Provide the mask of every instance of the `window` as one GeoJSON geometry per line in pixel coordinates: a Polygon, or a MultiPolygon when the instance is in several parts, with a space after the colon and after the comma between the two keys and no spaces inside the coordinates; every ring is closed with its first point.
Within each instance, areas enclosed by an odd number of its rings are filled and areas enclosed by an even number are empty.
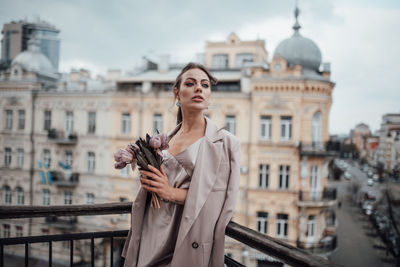
{"type": "Polygon", "coordinates": [[[96,127],[96,112],[89,112],[88,115],[88,133],[93,134],[95,133],[96,127]]]}
{"type": "Polygon", "coordinates": [[[313,115],[312,122],[312,141],[314,146],[316,145],[320,145],[320,144],[322,140],[322,125],[321,116],[321,112],[317,112],[313,115]]]}
{"type": "Polygon", "coordinates": [[[268,218],[268,213],[266,212],[257,212],[257,227],[258,231],[262,233],[267,234],[268,218]]]}
{"type": "Polygon", "coordinates": [[[22,188],[21,187],[17,187],[16,191],[17,195],[17,205],[23,205],[24,203],[24,192],[22,188]]]}
{"type": "Polygon", "coordinates": [[[43,163],[45,168],[50,168],[51,160],[51,154],[50,150],[46,149],[44,149],[43,152],[43,163]]]}
{"type": "Polygon", "coordinates": [[[73,160],[72,155],[72,151],[65,151],[65,162],[68,166],[72,167],[73,160]]]}
{"type": "Polygon", "coordinates": [[[277,237],[280,238],[285,238],[286,240],[288,233],[288,215],[286,214],[277,214],[277,237]]]}
{"type": "Polygon", "coordinates": [[[162,130],[162,115],[160,114],[154,114],[153,119],[153,133],[156,134],[157,134],[157,129],[161,134],[162,130]]]}
{"type": "Polygon", "coordinates": [[[95,153],[93,152],[88,152],[88,171],[89,173],[93,173],[95,170],[95,153]]]}
{"type": "Polygon", "coordinates": [[[239,68],[243,66],[246,62],[253,62],[253,54],[249,53],[241,53],[236,55],[236,67],[239,68]]]}
{"type": "Polygon", "coordinates": [[[125,166],[123,169],[121,169],[120,173],[122,177],[129,177],[129,171],[130,165],[125,166]]]}
{"type": "Polygon", "coordinates": [[[24,158],[24,149],[20,148],[18,149],[17,150],[17,167],[19,168],[23,168],[24,158]]]}
{"type": "Polygon", "coordinates": [[[212,68],[217,69],[227,69],[228,67],[228,55],[226,54],[216,54],[212,56],[212,68]]]}
{"type": "Polygon", "coordinates": [[[51,111],[47,110],[45,110],[44,113],[44,130],[50,130],[51,126],[51,111]]]}
{"type": "Polygon", "coordinates": [[[280,122],[281,129],[281,133],[280,138],[281,136],[281,140],[290,140],[292,135],[292,118],[287,116],[282,116],[281,119],[281,124],[280,122]]]}
{"type": "Polygon", "coordinates": [[[94,194],[92,193],[86,193],[86,204],[93,204],[94,202],[94,194]]]}
{"type": "Polygon", "coordinates": [[[10,225],[8,224],[3,224],[3,238],[9,238],[10,236],[10,225]]]}
{"type": "Polygon", "coordinates": [[[45,205],[50,205],[50,190],[48,189],[43,189],[42,194],[42,204],[45,205]]]}
{"type": "Polygon", "coordinates": [[[23,227],[21,226],[17,226],[15,227],[16,231],[16,237],[22,237],[23,235],[23,227]]]}
{"type": "Polygon", "coordinates": [[[289,188],[289,184],[290,166],[288,165],[280,165],[279,168],[279,189],[287,189],[289,188]]]}
{"type": "Polygon", "coordinates": [[[64,191],[64,204],[67,205],[71,205],[72,203],[72,192],[70,191],[64,191]]]}
{"type": "Polygon", "coordinates": [[[18,117],[18,129],[22,130],[23,129],[25,128],[25,110],[19,110],[18,113],[19,114],[18,117]]]}
{"type": "Polygon", "coordinates": [[[212,86],[212,91],[225,92],[240,92],[240,81],[228,81],[226,82],[222,81],[217,83],[219,84],[212,86]]]}
{"type": "Polygon", "coordinates": [[[272,126],[271,121],[271,116],[261,116],[260,121],[260,138],[263,140],[270,140],[271,138],[271,130],[272,126]]]}
{"type": "Polygon", "coordinates": [[[310,177],[310,186],[311,190],[310,195],[311,200],[320,200],[320,199],[322,196],[320,190],[320,179],[319,166],[317,165],[313,165],[311,166],[310,177]]]}
{"type": "Polygon", "coordinates": [[[65,127],[66,137],[67,137],[71,134],[73,133],[73,112],[71,111],[67,111],[66,114],[65,127]]]}
{"type": "Polygon", "coordinates": [[[268,188],[269,180],[269,165],[260,164],[259,167],[259,188],[268,188]]]}
{"type": "Polygon", "coordinates": [[[5,167],[10,167],[12,158],[11,152],[12,152],[11,148],[7,147],[5,149],[4,159],[4,163],[5,167]]]}
{"type": "Polygon", "coordinates": [[[233,115],[227,115],[226,118],[226,122],[227,130],[233,134],[235,135],[236,131],[236,117],[233,115]]]}
{"type": "Polygon", "coordinates": [[[5,129],[10,130],[12,130],[13,118],[13,111],[11,110],[6,110],[6,118],[5,129]]]}
{"type": "Polygon", "coordinates": [[[12,203],[12,196],[10,187],[7,185],[3,187],[4,204],[9,205],[13,204],[12,203]]]}
{"type": "Polygon", "coordinates": [[[122,116],[122,134],[126,135],[130,134],[130,114],[128,113],[123,113],[122,116]]]}
{"type": "Polygon", "coordinates": [[[307,237],[314,237],[315,233],[315,215],[310,215],[308,216],[307,231],[307,237]]]}

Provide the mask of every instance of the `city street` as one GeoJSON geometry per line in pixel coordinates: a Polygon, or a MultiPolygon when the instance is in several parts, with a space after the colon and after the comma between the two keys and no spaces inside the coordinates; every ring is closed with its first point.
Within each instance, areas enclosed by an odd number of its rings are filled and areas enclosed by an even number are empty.
{"type": "MultiPolygon", "coordinates": [[[[338,233],[338,249],[329,257],[332,261],[345,267],[374,267],[378,266],[383,267],[395,266],[395,264],[382,260],[386,258],[386,252],[381,241],[373,229],[367,216],[363,214],[359,206],[355,204],[352,192],[352,179],[356,179],[361,185],[359,192],[368,192],[378,198],[381,194],[379,189],[380,185],[375,183],[372,187],[366,184],[367,178],[363,172],[352,166],[349,170],[353,177],[349,180],[344,180],[337,182],[331,182],[331,186],[336,186],[338,190],[338,200],[342,203],[341,208],[336,207],[336,214],[338,222],[337,235],[338,233]]],[[[358,194],[362,195],[363,193],[358,194]]]]}

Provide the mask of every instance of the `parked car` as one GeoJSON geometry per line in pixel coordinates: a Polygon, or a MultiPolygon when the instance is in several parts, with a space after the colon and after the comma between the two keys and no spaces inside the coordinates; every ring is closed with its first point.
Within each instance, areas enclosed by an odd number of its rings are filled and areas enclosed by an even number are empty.
{"type": "Polygon", "coordinates": [[[373,179],[371,178],[370,177],[367,181],[367,185],[370,186],[372,186],[374,183],[373,179]]]}
{"type": "Polygon", "coordinates": [[[379,179],[379,178],[378,174],[374,174],[372,178],[376,183],[379,179]]]}
{"type": "Polygon", "coordinates": [[[367,173],[368,177],[372,177],[373,176],[373,172],[370,168],[370,171],[369,169],[367,173]]]}
{"type": "Polygon", "coordinates": [[[348,180],[350,180],[352,176],[351,175],[347,170],[344,174],[344,178],[348,180]]]}

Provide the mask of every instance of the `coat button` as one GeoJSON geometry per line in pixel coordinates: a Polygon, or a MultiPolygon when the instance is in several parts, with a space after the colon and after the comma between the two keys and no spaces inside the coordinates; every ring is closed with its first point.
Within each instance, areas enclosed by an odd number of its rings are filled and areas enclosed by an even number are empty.
{"type": "Polygon", "coordinates": [[[199,245],[197,242],[193,242],[192,245],[193,248],[196,249],[200,246],[199,245]]]}

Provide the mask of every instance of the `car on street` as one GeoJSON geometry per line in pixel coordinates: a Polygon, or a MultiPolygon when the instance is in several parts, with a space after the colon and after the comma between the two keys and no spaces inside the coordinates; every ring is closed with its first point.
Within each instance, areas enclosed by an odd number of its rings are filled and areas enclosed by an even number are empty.
{"type": "Polygon", "coordinates": [[[373,172],[370,168],[370,171],[369,169],[367,173],[368,177],[372,177],[373,176],[373,172]]]}
{"type": "Polygon", "coordinates": [[[374,174],[372,178],[376,183],[379,179],[379,178],[378,174],[374,174]]]}
{"type": "Polygon", "coordinates": [[[344,176],[345,179],[350,180],[352,176],[351,175],[348,171],[345,171],[344,176]]]}
{"type": "Polygon", "coordinates": [[[370,186],[372,186],[374,183],[373,179],[371,178],[370,177],[367,181],[367,185],[370,186]]]}

